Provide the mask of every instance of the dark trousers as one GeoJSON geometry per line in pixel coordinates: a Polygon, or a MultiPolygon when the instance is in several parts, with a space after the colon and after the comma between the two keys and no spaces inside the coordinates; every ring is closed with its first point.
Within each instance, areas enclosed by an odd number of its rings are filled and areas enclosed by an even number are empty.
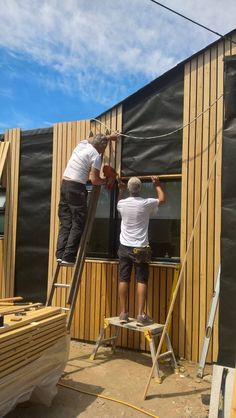
{"type": "Polygon", "coordinates": [[[87,191],[85,185],[74,181],[63,180],[61,186],[61,190],[58,213],[60,224],[57,244],[56,257],[68,261],[74,261],[77,253],[80,241],[85,225],[87,214],[87,191]]]}

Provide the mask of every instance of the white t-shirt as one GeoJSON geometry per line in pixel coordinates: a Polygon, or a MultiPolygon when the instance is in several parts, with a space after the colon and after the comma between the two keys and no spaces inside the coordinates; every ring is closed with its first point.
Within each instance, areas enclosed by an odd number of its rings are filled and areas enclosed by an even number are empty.
{"type": "Polygon", "coordinates": [[[128,197],[128,198],[120,200],[117,205],[117,208],[120,213],[122,218],[121,227],[120,239],[120,243],[126,246],[137,247],[144,247],[149,244],[148,237],[148,232],[149,220],[150,216],[154,211],[158,209],[159,201],[158,199],[150,198],[145,199],[141,197],[128,197]]]}
{"type": "Polygon", "coordinates": [[[86,184],[88,180],[91,167],[93,167],[100,170],[101,164],[101,157],[97,150],[86,140],[82,140],[76,147],[73,152],[65,170],[63,176],[67,177],[73,180],[81,183],[86,184]]]}

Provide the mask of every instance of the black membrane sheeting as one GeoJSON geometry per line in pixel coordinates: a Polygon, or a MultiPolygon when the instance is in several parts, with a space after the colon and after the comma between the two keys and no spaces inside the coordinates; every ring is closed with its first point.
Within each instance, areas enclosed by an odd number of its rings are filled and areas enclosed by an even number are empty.
{"type": "Polygon", "coordinates": [[[15,284],[15,295],[19,295],[30,301],[44,302],[46,300],[48,267],[50,215],[51,193],[52,161],[52,129],[42,129],[32,131],[22,132],[21,136],[20,157],[19,190],[17,228],[16,255],[15,284]]]}
{"type": "Polygon", "coordinates": [[[225,59],[225,120],[223,134],[222,163],[222,202],[221,247],[221,271],[220,288],[219,311],[219,341],[218,364],[224,366],[234,368],[236,363],[236,267],[235,263],[236,251],[236,56],[232,56],[225,59]]]}
{"type": "Polygon", "coordinates": [[[158,174],[176,174],[181,173],[182,163],[182,130],[166,137],[153,139],[143,139],[146,137],[156,136],[168,133],[182,127],[183,123],[184,74],[183,72],[184,66],[181,66],[155,80],[133,95],[126,99],[123,103],[123,133],[138,137],[138,139],[122,137],[122,176],[158,174]]]}

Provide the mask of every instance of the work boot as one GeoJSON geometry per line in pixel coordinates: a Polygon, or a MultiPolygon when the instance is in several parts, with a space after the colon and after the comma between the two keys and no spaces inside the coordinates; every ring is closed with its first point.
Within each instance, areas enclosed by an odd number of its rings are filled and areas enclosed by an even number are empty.
{"type": "Polygon", "coordinates": [[[128,317],[128,313],[125,313],[121,312],[119,318],[121,324],[123,324],[128,323],[129,319],[128,317]]]}
{"type": "Polygon", "coordinates": [[[76,261],[76,257],[73,255],[69,255],[67,256],[62,258],[61,265],[64,266],[72,266],[74,265],[76,261]]]}
{"type": "Polygon", "coordinates": [[[139,315],[137,317],[137,321],[136,325],[139,326],[147,326],[152,324],[153,323],[153,319],[148,316],[144,313],[145,314],[139,315]]]}

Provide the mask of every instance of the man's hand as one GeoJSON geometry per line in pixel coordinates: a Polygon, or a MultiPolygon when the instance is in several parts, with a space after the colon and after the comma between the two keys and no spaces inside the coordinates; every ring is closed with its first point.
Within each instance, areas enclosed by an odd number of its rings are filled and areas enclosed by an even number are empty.
{"type": "Polygon", "coordinates": [[[157,197],[159,200],[159,204],[161,204],[165,202],[165,194],[161,186],[160,181],[158,176],[151,176],[152,181],[155,188],[156,189],[157,197]]]}
{"type": "Polygon", "coordinates": [[[120,179],[118,179],[118,187],[120,192],[124,191],[124,189],[125,191],[127,187],[126,183],[122,182],[122,180],[120,179]]]}
{"type": "Polygon", "coordinates": [[[109,133],[111,134],[106,135],[108,140],[115,141],[117,141],[120,135],[119,131],[115,131],[113,132],[109,133]]]}
{"type": "Polygon", "coordinates": [[[118,196],[118,201],[122,199],[123,197],[124,191],[125,191],[127,187],[126,183],[122,182],[122,181],[119,177],[118,182],[119,193],[118,196]]]}
{"type": "Polygon", "coordinates": [[[155,187],[160,185],[160,181],[158,176],[151,176],[152,181],[155,187]]]}

